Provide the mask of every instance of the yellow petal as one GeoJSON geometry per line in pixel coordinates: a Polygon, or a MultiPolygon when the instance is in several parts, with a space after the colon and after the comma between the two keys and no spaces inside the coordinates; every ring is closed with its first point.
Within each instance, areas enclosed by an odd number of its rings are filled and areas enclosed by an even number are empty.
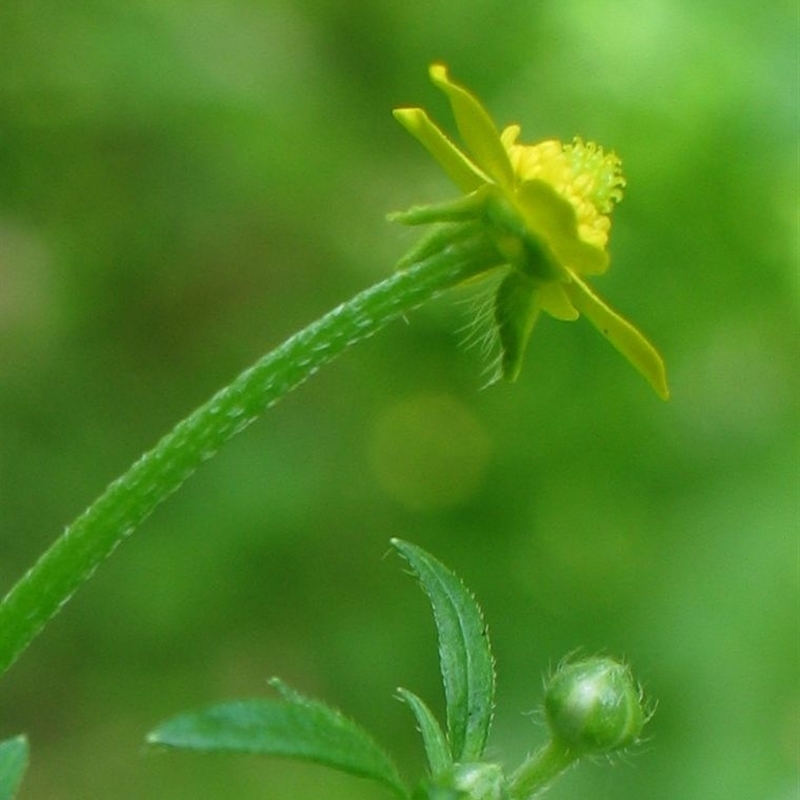
{"type": "Polygon", "coordinates": [[[574,275],[572,282],[562,285],[573,304],[627,359],[649,382],[653,388],[662,399],[667,400],[669,395],[664,364],[658,352],[634,326],[611,309],[591,291],[588,286],[574,275]]]}
{"type": "Polygon", "coordinates": [[[501,142],[507,151],[511,146],[515,144],[518,137],[521,131],[521,126],[515,123],[504,128],[500,136],[501,142]]]}
{"type": "Polygon", "coordinates": [[[505,147],[501,142],[499,133],[489,114],[477,99],[468,91],[450,80],[445,65],[435,64],[430,67],[429,72],[432,82],[448,96],[460,135],[478,166],[503,188],[508,190],[512,188],[514,179],[513,170],[505,147]]]}
{"type": "Polygon", "coordinates": [[[573,321],[579,318],[579,314],[567,295],[563,283],[554,281],[540,283],[537,293],[537,302],[542,309],[555,318],[564,321],[573,321]]]}
{"type": "Polygon", "coordinates": [[[608,255],[604,250],[585,241],[579,236],[577,215],[571,203],[562,196],[546,180],[534,179],[523,182],[518,191],[520,209],[528,225],[534,234],[541,236],[546,240],[561,263],[580,275],[602,274],[608,266],[608,255]]]}
{"type": "Polygon", "coordinates": [[[401,108],[393,110],[393,115],[430,153],[443,169],[451,180],[463,191],[468,193],[489,182],[489,178],[456,146],[420,108],[401,108]]]}

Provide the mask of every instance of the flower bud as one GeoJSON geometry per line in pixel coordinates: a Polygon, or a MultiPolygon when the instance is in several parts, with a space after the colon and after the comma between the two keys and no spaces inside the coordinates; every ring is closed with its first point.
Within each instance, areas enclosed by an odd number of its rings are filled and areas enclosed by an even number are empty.
{"type": "Polygon", "coordinates": [[[646,719],[641,690],[634,681],[627,666],[608,658],[592,658],[587,660],[565,664],[550,678],[546,686],[545,709],[552,736],[561,746],[577,755],[605,754],[625,747],[637,741],[646,719]]]}

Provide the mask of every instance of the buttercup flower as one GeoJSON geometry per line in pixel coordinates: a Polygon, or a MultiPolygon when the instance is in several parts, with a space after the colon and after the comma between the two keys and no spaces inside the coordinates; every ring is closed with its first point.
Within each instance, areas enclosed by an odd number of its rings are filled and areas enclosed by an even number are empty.
{"type": "Polygon", "coordinates": [[[541,310],[560,320],[573,321],[583,314],[643,375],[662,398],[668,397],[665,369],[658,352],[635,327],[606,305],[590,288],[586,279],[603,273],[609,265],[607,246],[612,208],[622,197],[624,183],[619,158],[577,138],[571,145],[551,140],[532,145],[518,144],[519,126],[511,125],[500,132],[483,106],[468,90],[451,81],[444,66],[435,64],[429,70],[432,82],[448,96],[465,151],[452,142],[420,107],[395,109],[394,116],[431,154],[465,195],[453,203],[415,208],[394,218],[409,224],[481,220],[506,267],[494,300],[494,319],[500,344],[502,375],[513,380],[518,376],[524,349],[541,310]]]}

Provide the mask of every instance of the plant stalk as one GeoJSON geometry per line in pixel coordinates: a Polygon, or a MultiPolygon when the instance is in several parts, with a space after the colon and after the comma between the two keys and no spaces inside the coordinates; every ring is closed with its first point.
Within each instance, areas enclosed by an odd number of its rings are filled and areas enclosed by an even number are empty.
{"type": "Polygon", "coordinates": [[[83,582],[88,579],[100,563],[206,460],[212,457],[225,442],[244,429],[265,410],[348,347],[374,334],[388,323],[444,290],[497,264],[497,253],[476,225],[453,226],[451,237],[440,237],[441,246],[420,250],[420,260],[345,302],[292,337],[250,367],[181,422],[151,450],[142,456],[72,523],[0,602],[0,674],[4,673],[83,582]]]}
{"type": "Polygon", "coordinates": [[[522,764],[511,777],[509,787],[509,793],[512,800],[532,800],[540,795],[551,785],[554,780],[571,766],[577,760],[577,756],[561,745],[554,741],[550,740],[522,764]]]}

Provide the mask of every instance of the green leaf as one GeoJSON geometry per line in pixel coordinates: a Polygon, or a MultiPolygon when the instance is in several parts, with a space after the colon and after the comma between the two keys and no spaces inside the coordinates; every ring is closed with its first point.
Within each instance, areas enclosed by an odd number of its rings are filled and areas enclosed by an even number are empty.
{"type": "Polygon", "coordinates": [[[398,688],[398,693],[400,697],[411,709],[417,720],[425,748],[431,775],[435,777],[452,765],[452,761],[447,741],[436,718],[422,699],[412,692],[402,688],[398,688]]]}
{"type": "Polygon", "coordinates": [[[0,800],[13,800],[20,785],[29,761],[29,745],[25,735],[20,735],[0,742],[0,800]]]}
{"type": "Polygon", "coordinates": [[[163,723],[147,736],[147,743],[205,752],[229,752],[281,756],[319,763],[350,774],[382,783],[401,797],[409,796],[391,760],[366,731],[334,709],[291,690],[274,678],[271,683],[281,694],[281,700],[259,698],[227,702],[177,716],[163,723]]]}
{"type": "Polygon", "coordinates": [[[482,756],[491,723],[494,695],[494,668],[487,631],[479,606],[460,579],[432,556],[417,546],[394,538],[392,544],[412,566],[430,599],[438,632],[441,669],[445,691],[448,734],[452,758],[455,762],[478,761],[482,756]]]}

